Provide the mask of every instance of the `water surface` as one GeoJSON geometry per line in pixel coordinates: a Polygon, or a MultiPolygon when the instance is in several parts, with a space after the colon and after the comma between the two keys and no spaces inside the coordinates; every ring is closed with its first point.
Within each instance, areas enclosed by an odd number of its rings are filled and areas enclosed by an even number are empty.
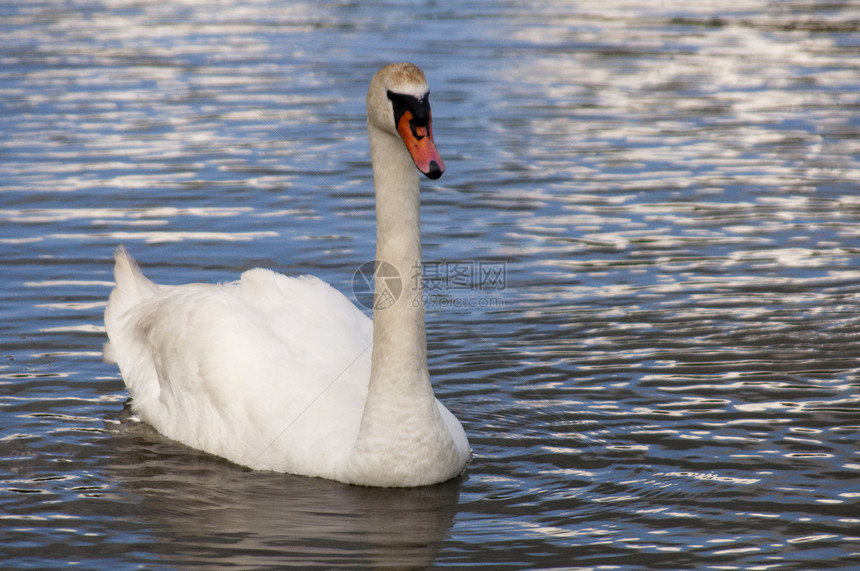
{"type": "Polygon", "coordinates": [[[184,568],[492,566],[496,568],[847,569],[860,565],[860,365],[857,358],[860,324],[860,9],[848,2],[601,2],[349,3],[69,1],[0,6],[0,480],[0,557],[3,567],[184,568]],[[123,413],[126,392],[115,367],[101,362],[102,314],[111,285],[111,252],[124,242],[156,282],[227,281],[254,265],[320,276],[349,294],[355,269],[374,256],[375,225],[364,120],[364,95],[370,75],[385,62],[406,59],[421,65],[431,82],[436,139],[449,171],[423,186],[423,243],[435,294],[428,308],[430,367],[438,397],[464,422],[475,456],[464,478],[425,489],[382,491],[240,468],[168,441],[123,413]],[[446,278],[447,267],[474,272],[472,282],[446,278]]]}

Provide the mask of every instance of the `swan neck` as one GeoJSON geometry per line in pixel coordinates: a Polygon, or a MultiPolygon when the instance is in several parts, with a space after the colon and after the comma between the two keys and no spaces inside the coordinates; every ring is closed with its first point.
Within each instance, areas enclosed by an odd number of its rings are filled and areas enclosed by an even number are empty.
{"type": "Polygon", "coordinates": [[[375,297],[371,367],[368,389],[359,430],[350,459],[346,481],[385,486],[421,485],[443,481],[456,475],[468,457],[468,445],[458,424],[460,439],[456,442],[433,393],[427,363],[424,305],[421,286],[421,268],[419,174],[402,140],[395,134],[376,126],[369,118],[384,114],[372,104],[377,99],[368,96],[369,132],[376,198],[377,230],[375,297]],[[383,279],[381,268],[387,269],[385,277],[399,277],[399,287],[392,287],[396,279],[383,279]]]}
{"type": "Polygon", "coordinates": [[[382,383],[412,386],[409,390],[414,391],[417,385],[429,389],[431,395],[427,365],[424,311],[421,287],[421,260],[419,174],[403,144],[399,139],[386,133],[370,129],[370,136],[376,198],[377,228],[376,259],[389,271],[392,267],[399,278],[399,293],[395,282],[377,277],[375,281],[374,338],[371,374],[371,385],[382,383]]]}

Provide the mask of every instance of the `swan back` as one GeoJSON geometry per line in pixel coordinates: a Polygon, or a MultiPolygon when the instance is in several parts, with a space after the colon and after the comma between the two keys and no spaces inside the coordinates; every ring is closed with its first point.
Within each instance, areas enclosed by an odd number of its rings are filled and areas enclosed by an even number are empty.
{"type": "Polygon", "coordinates": [[[111,294],[105,319],[110,340],[105,349],[105,359],[118,364],[132,399],[132,408],[139,418],[173,439],[249,467],[339,479],[357,436],[370,370],[373,322],[339,292],[315,276],[286,277],[264,269],[249,270],[236,282],[221,285],[197,284],[161,287],[147,280],[125,250],[119,250],[115,270],[118,286],[111,294]]]}

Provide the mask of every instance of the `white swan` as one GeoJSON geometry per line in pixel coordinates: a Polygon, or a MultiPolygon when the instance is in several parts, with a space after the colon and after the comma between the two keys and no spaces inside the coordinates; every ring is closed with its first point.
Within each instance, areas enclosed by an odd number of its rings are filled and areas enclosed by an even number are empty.
{"type": "MultiPolygon", "coordinates": [[[[343,295],[321,280],[310,276],[288,277],[259,268],[244,272],[238,282],[222,285],[162,286],[149,281],[122,247],[116,252],[115,285],[104,316],[109,340],[105,347],[105,361],[117,363],[130,394],[135,415],[169,438],[251,468],[327,478],[353,484],[376,486],[418,486],[441,482],[461,474],[470,456],[469,442],[460,423],[434,396],[428,373],[422,292],[411,290],[410,274],[420,267],[419,170],[430,178],[438,178],[445,169],[433,141],[427,82],[421,69],[406,63],[387,65],[374,75],[367,94],[367,114],[377,209],[377,258],[394,266],[407,286],[392,305],[379,304],[371,321],[343,295]]],[[[383,294],[384,281],[377,279],[376,296],[383,294]]]]}

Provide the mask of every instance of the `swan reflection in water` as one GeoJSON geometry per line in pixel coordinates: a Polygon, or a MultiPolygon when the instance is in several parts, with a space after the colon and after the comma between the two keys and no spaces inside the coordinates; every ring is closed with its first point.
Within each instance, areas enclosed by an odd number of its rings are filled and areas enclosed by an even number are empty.
{"type": "Polygon", "coordinates": [[[168,440],[143,423],[124,420],[110,440],[113,451],[107,473],[120,490],[133,495],[129,517],[142,521],[156,544],[150,548],[159,555],[162,564],[183,567],[265,567],[310,564],[334,567],[424,568],[432,564],[441,543],[447,536],[456,514],[463,476],[437,485],[412,488],[379,488],[349,485],[327,480],[263,471],[253,471],[168,440]]]}

